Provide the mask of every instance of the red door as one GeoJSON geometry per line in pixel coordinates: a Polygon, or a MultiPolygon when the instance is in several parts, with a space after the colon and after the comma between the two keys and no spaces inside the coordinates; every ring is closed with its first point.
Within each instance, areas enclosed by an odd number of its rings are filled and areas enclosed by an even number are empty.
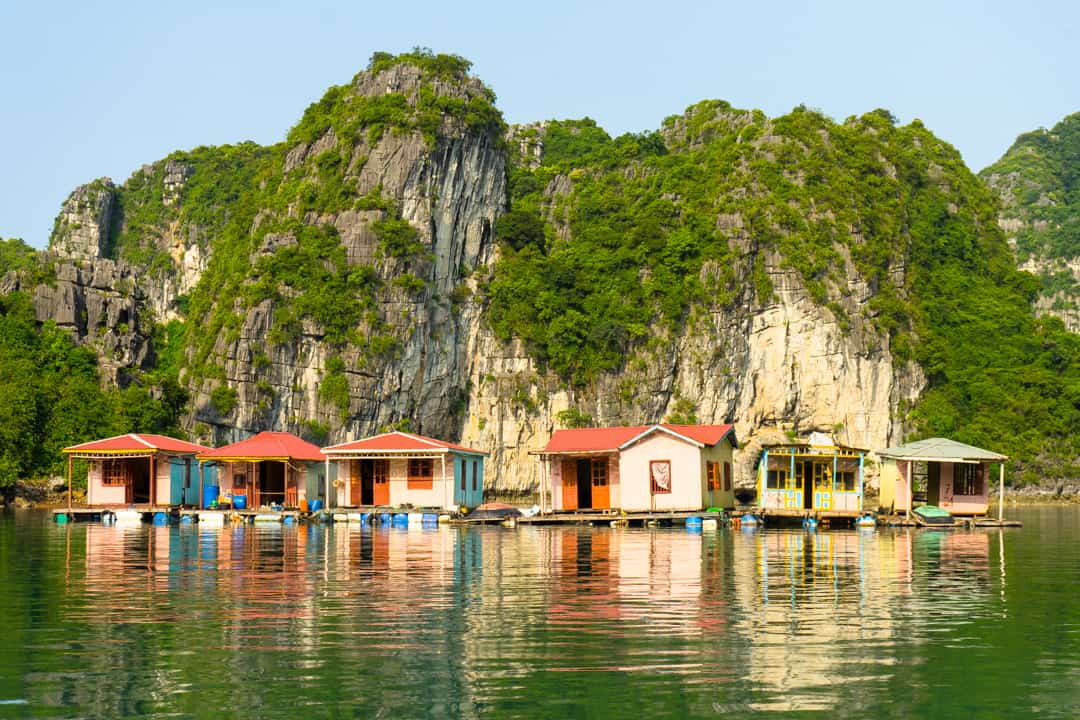
{"type": "Polygon", "coordinates": [[[373,501],[375,505],[379,505],[386,506],[390,504],[389,465],[388,460],[375,460],[373,463],[373,501]]]}
{"type": "Polygon", "coordinates": [[[610,501],[608,475],[608,461],[606,457],[592,459],[591,464],[592,504],[592,509],[608,509],[610,506],[610,501]]]}
{"type": "Polygon", "coordinates": [[[352,506],[361,506],[360,467],[360,460],[352,460],[349,462],[350,474],[350,483],[349,504],[352,506]]]}
{"type": "Polygon", "coordinates": [[[578,495],[577,484],[576,461],[567,459],[563,461],[562,468],[562,509],[569,510],[573,510],[578,508],[578,495]]]}

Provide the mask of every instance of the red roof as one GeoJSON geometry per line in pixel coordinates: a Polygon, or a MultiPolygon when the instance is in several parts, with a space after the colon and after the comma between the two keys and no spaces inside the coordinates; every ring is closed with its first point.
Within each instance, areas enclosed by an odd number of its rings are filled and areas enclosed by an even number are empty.
{"type": "Polygon", "coordinates": [[[318,447],[290,433],[282,432],[263,431],[248,439],[201,453],[198,458],[209,460],[233,461],[284,460],[321,461],[326,459],[318,447]]]}
{"type": "Polygon", "coordinates": [[[395,431],[354,441],[326,447],[322,450],[328,454],[344,454],[361,453],[367,451],[438,451],[453,450],[475,454],[488,454],[482,451],[415,434],[395,431]]]}
{"type": "Polygon", "coordinates": [[[181,454],[196,454],[208,451],[206,447],[163,435],[132,433],[84,443],[64,448],[62,452],[75,454],[86,453],[143,453],[166,452],[181,454]]]}
{"type": "Polygon", "coordinates": [[[733,445],[737,446],[733,425],[689,425],[655,424],[653,425],[596,428],[569,429],[559,430],[555,432],[544,449],[545,453],[612,452],[621,449],[632,441],[654,432],[666,432],[680,438],[714,447],[730,434],[733,445]]]}

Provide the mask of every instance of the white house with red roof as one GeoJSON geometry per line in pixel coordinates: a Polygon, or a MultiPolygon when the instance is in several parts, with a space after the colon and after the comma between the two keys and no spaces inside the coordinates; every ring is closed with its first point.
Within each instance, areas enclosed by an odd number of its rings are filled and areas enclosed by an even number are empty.
{"type": "Polygon", "coordinates": [[[214,462],[218,467],[218,490],[220,498],[231,503],[233,507],[255,508],[278,505],[284,508],[297,508],[316,496],[323,481],[322,466],[325,458],[319,447],[289,432],[264,431],[242,441],[203,452],[198,456],[200,460],[214,462]]]}
{"type": "Polygon", "coordinates": [[[195,461],[197,455],[208,450],[206,447],[163,435],[139,433],[131,433],[66,447],[62,451],[68,458],[68,483],[70,488],[72,481],[72,461],[78,458],[87,462],[87,505],[92,506],[122,506],[129,505],[166,506],[195,505],[200,501],[201,483],[201,468],[195,461]]]}
{"type": "Polygon", "coordinates": [[[542,496],[550,492],[553,511],[592,510],[655,511],[703,510],[710,507],[733,508],[732,458],[737,442],[733,425],[689,425],[656,424],[641,426],[570,429],[556,431],[540,455],[542,496]]]}
{"type": "Polygon", "coordinates": [[[339,507],[385,507],[407,505],[419,508],[453,509],[461,506],[474,507],[482,504],[485,452],[412,433],[394,431],[359,440],[322,448],[329,462],[337,463],[337,490],[334,504],[339,507]]]}

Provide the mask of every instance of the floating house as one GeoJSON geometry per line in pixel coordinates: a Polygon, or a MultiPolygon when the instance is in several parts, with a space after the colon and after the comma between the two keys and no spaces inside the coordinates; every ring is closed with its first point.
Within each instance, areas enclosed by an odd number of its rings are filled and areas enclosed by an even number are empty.
{"type": "Polygon", "coordinates": [[[689,425],[656,424],[643,426],[567,429],[556,431],[540,455],[542,505],[546,505],[549,492],[553,511],[616,509],[629,512],[702,510],[710,507],[733,508],[732,457],[737,442],[732,425],[689,425]]]}
{"type": "Polygon", "coordinates": [[[337,491],[332,496],[335,506],[392,506],[409,505],[420,508],[454,509],[461,506],[474,507],[482,504],[485,452],[410,433],[397,431],[323,448],[329,476],[331,462],[337,465],[337,491]]]}
{"type": "Polygon", "coordinates": [[[194,505],[199,502],[201,467],[196,459],[199,454],[208,451],[206,447],[163,435],[131,433],[63,448],[62,452],[68,457],[68,474],[69,496],[72,479],[72,460],[77,459],[87,460],[87,503],[90,507],[133,505],[162,506],[194,505]]]}
{"type": "Polygon", "coordinates": [[[812,433],[807,442],[775,445],[764,447],[757,463],[759,505],[772,514],[801,516],[813,512],[824,516],[855,517],[862,513],[865,450],[835,444],[830,437],[821,433],[812,433]]]}
{"type": "Polygon", "coordinates": [[[275,506],[282,508],[298,508],[304,501],[318,497],[324,484],[323,465],[325,457],[318,447],[290,433],[265,431],[245,440],[203,452],[197,457],[201,460],[214,462],[217,466],[217,485],[207,489],[209,494],[221,498],[222,502],[230,502],[235,509],[275,506]]]}
{"type": "Polygon", "coordinates": [[[1004,483],[1004,462],[1008,460],[1007,456],[944,438],[931,438],[877,451],[881,464],[880,506],[886,511],[909,514],[914,506],[914,484],[925,482],[926,504],[937,506],[954,515],[986,515],[989,503],[990,466],[998,463],[1001,488],[1004,483]]]}

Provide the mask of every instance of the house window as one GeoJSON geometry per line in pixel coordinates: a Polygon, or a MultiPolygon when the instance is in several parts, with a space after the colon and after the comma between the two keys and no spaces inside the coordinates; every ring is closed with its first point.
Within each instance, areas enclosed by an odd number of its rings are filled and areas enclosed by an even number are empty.
{"type": "Polygon", "coordinates": [[[129,484],[131,478],[127,461],[119,460],[105,460],[101,462],[102,476],[102,484],[105,486],[123,486],[129,484]]]}
{"type": "Polygon", "coordinates": [[[707,461],[706,465],[707,477],[707,490],[710,492],[721,490],[720,462],[707,461]]]}
{"type": "Polygon", "coordinates": [[[767,473],[767,481],[766,488],[772,490],[781,490],[786,489],[788,472],[787,470],[779,469],[770,469],[767,473]]]}
{"type": "Polygon", "coordinates": [[[605,486],[608,484],[607,465],[606,459],[593,459],[591,463],[591,481],[593,486],[605,486]]]}
{"type": "Polygon", "coordinates": [[[981,466],[972,464],[953,464],[953,491],[954,495],[966,496],[977,496],[982,495],[982,484],[979,470],[981,466]]]}
{"type": "Polygon", "coordinates": [[[471,486],[474,493],[478,490],[478,461],[474,460],[472,463],[472,482],[471,486]]]}
{"type": "Polygon", "coordinates": [[[433,459],[410,459],[408,462],[408,468],[407,485],[408,489],[433,489],[433,459]]]}
{"type": "Polygon", "coordinates": [[[730,461],[724,461],[724,484],[723,491],[732,491],[732,467],[730,461]]]}
{"type": "Polygon", "coordinates": [[[836,474],[836,490],[843,492],[854,492],[856,489],[856,475],[854,471],[846,470],[838,470],[836,474]]]}
{"type": "Polygon", "coordinates": [[[670,460],[655,460],[650,462],[651,491],[653,495],[662,494],[670,494],[672,489],[671,472],[670,460]]]}

